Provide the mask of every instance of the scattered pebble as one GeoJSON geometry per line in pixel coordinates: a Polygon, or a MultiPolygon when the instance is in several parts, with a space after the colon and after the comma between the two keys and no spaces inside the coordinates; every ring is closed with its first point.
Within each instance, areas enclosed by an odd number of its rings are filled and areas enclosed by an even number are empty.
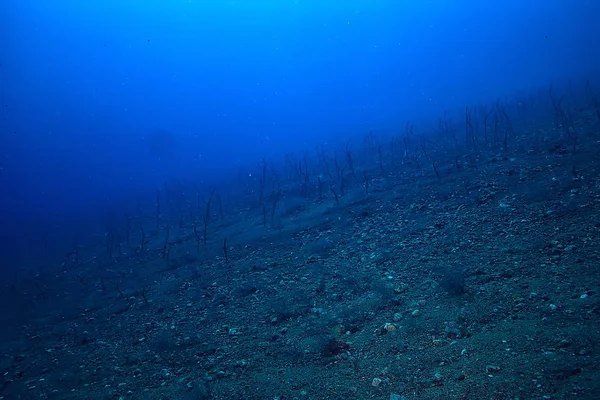
{"type": "Polygon", "coordinates": [[[234,328],[230,328],[228,332],[229,336],[238,336],[242,334],[239,330],[240,329],[234,328]]]}
{"type": "Polygon", "coordinates": [[[501,370],[499,366],[493,365],[487,365],[486,368],[486,372],[489,374],[497,373],[501,370]]]}
{"type": "Polygon", "coordinates": [[[384,328],[387,332],[389,332],[397,330],[396,326],[390,323],[385,323],[384,328]]]}

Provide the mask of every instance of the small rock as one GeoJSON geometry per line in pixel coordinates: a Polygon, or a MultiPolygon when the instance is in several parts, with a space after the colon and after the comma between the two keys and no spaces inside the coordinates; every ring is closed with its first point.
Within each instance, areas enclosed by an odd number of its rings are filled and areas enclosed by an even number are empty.
{"type": "Polygon", "coordinates": [[[466,376],[464,372],[459,373],[457,376],[456,375],[454,379],[457,381],[462,381],[466,379],[466,376]]]}
{"type": "Polygon", "coordinates": [[[402,294],[408,290],[409,286],[408,284],[402,283],[394,288],[394,292],[397,294],[402,294]]]}
{"type": "Polygon", "coordinates": [[[240,329],[234,328],[230,328],[228,332],[229,336],[238,336],[242,334],[239,330],[240,329]]]}
{"type": "Polygon", "coordinates": [[[501,368],[499,366],[493,365],[487,365],[486,368],[486,372],[489,374],[496,373],[500,372],[501,368]]]}

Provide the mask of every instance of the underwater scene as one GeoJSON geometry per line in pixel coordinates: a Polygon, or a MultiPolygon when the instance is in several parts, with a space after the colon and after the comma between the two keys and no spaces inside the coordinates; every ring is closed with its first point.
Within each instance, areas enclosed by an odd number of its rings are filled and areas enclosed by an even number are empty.
{"type": "Polygon", "coordinates": [[[4,0],[0,12],[0,400],[321,400],[459,400],[600,399],[600,1],[596,0],[394,0],[4,0]]]}

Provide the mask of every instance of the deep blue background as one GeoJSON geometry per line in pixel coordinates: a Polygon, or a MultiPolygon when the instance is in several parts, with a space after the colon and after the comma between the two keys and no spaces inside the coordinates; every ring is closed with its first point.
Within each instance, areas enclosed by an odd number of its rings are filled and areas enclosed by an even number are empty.
{"type": "Polygon", "coordinates": [[[544,86],[554,81],[593,75],[598,69],[600,0],[425,1],[341,0],[210,1],[206,0],[133,1],[121,0],[9,0],[0,5],[1,138],[0,143],[1,224],[3,249],[22,250],[37,228],[62,225],[66,232],[73,222],[128,197],[149,196],[169,177],[198,181],[213,179],[245,162],[295,149],[301,151],[324,141],[334,141],[375,129],[400,130],[407,120],[438,116],[445,112],[544,86]]]}

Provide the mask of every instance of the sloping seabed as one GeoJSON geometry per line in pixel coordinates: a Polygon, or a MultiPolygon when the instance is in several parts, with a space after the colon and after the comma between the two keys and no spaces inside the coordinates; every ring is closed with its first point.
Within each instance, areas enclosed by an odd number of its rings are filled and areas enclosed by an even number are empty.
{"type": "MultiPolygon", "coordinates": [[[[315,176],[310,183],[312,194],[302,196],[275,220],[264,221],[263,208],[238,209],[214,219],[206,246],[196,237],[192,222],[165,222],[171,234],[165,238],[164,228],[141,239],[134,235],[108,255],[102,245],[72,257],[53,272],[24,278],[3,292],[6,327],[1,344],[2,398],[7,399],[566,399],[598,399],[600,392],[600,126],[593,113],[583,113],[567,131],[550,121],[521,128],[505,149],[463,151],[459,157],[434,171],[426,158],[398,157],[355,177],[348,171],[348,187],[336,202],[332,191],[318,192],[315,176]]],[[[291,193],[293,182],[281,187],[282,193],[291,193]]]]}

